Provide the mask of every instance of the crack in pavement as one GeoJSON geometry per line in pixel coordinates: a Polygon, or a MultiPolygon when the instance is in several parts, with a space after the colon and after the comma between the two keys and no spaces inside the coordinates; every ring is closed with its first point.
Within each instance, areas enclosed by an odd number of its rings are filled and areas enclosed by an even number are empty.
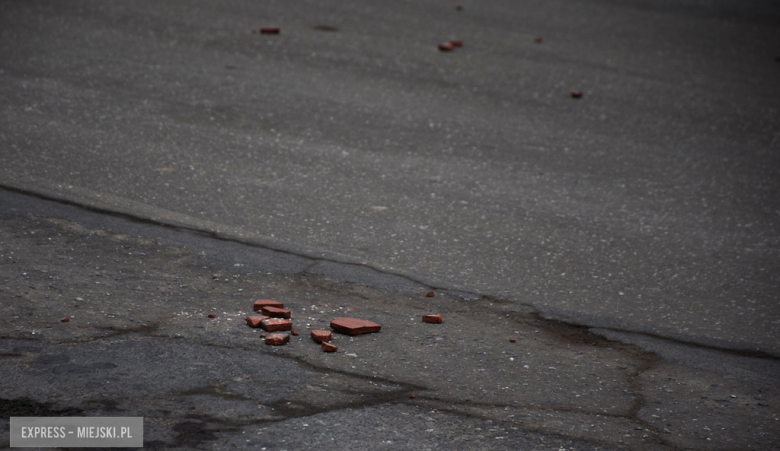
{"type": "MultiPolygon", "coordinates": [[[[174,247],[156,240],[91,230],[65,221],[6,214],[0,217],[0,250],[3,279],[0,299],[9,306],[0,321],[0,351],[12,369],[4,376],[0,397],[37,402],[50,407],[82,409],[91,413],[138,411],[156,425],[149,433],[156,447],[196,442],[170,436],[172,420],[183,432],[199,424],[208,431],[197,443],[223,442],[259,424],[287,425],[302,419],[347,416],[350,425],[390,407],[406,412],[428,406],[446,407],[454,416],[469,411],[467,418],[493,419],[504,408],[533,420],[506,420],[525,431],[575,440],[582,445],[629,446],[638,449],[718,449],[688,432],[691,425],[681,418],[665,420],[663,416],[683,414],[670,401],[659,378],[681,377],[693,390],[684,398],[691,406],[703,388],[724,397],[725,379],[708,379],[685,366],[674,365],[637,345],[615,340],[585,326],[547,318],[536,309],[487,295],[470,299],[444,294],[426,299],[424,292],[380,290],[361,284],[345,283],[311,271],[324,260],[308,259],[304,269],[281,275],[253,271],[226,277],[212,272],[215,266],[225,271],[229,265],[205,262],[195,246],[174,247]],[[327,356],[303,334],[279,349],[259,345],[256,332],[241,321],[256,294],[289,302],[302,329],[326,327],[324,317],[348,315],[378,319],[384,325],[381,333],[354,337],[334,334],[340,353],[327,356]],[[421,324],[419,315],[439,312],[446,316],[444,325],[421,324]],[[124,380],[131,384],[102,398],[94,395],[124,380]],[[257,403],[273,410],[273,416],[256,415],[257,403]],[[210,429],[211,424],[225,424],[228,437],[210,429]],[[155,373],[163,382],[147,386],[150,375],[140,371],[155,373]],[[49,343],[36,351],[16,343],[49,343]],[[709,389],[703,382],[721,384],[723,388],[709,389]],[[32,286],[48,287],[46,291],[30,291],[32,286]],[[58,322],[62,316],[72,316],[69,323],[58,322]],[[218,318],[208,320],[206,313],[214,311],[218,318]],[[81,398],[65,394],[77,390],[81,398]]],[[[754,403],[740,407],[740,415],[764,429],[772,425],[771,410],[755,410],[754,403]]],[[[743,396],[758,394],[774,404],[777,392],[763,389],[758,376],[746,382],[743,396]]],[[[774,364],[776,358],[724,353],[735,358],[774,364]]],[[[395,418],[412,432],[424,437],[427,430],[395,418]]],[[[707,419],[712,410],[690,414],[692,421],[707,419]]],[[[765,446],[769,442],[743,435],[740,439],[765,446]]]]}

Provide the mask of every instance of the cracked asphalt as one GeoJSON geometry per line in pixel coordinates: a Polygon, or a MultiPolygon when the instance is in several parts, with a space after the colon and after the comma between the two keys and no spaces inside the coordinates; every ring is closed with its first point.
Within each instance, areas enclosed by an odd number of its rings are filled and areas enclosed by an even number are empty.
{"type": "MultiPolygon", "coordinates": [[[[779,449],[780,325],[779,121],[780,8],[763,1],[576,0],[449,2],[434,0],[394,3],[355,1],[79,1],[10,0],[0,3],[0,405],[4,424],[10,416],[104,415],[146,417],[147,448],[356,449],[779,449]],[[292,308],[297,335],[283,347],[267,347],[243,321],[255,298],[275,298],[292,308]],[[352,337],[336,334],[337,354],[324,354],[307,336],[337,316],[357,316],[383,324],[381,333],[352,337]],[[444,315],[443,324],[424,324],[419,317],[430,312],[444,315]],[[442,53],[436,45],[455,38],[464,44],[442,53]],[[280,26],[278,36],[256,33],[263,26],[280,26]]],[[[9,444],[5,425],[0,446],[9,444]]]]}
{"type": "Polygon", "coordinates": [[[649,353],[654,339],[640,336],[636,345],[606,339],[612,331],[593,332],[584,327],[543,318],[532,306],[471,293],[440,292],[427,298],[430,287],[416,286],[408,280],[341,263],[314,260],[235,241],[230,247],[205,234],[112,216],[3,190],[0,200],[0,281],[3,314],[0,320],[0,409],[3,415],[3,442],[8,446],[8,419],[12,416],[144,416],[146,447],[189,449],[575,449],[702,450],[771,449],[780,446],[778,377],[780,364],[775,357],[669,343],[649,353]],[[284,347],[268,346],[244,320],[256,298],[275,298],[292,310],[295,335],[284,347]],[[324,353],[308,335],[311,329],[329,329],[329,321],[341,315],[368,319],[383,325],[379,333],[355,336],[333,333],[338,353],[324,353]],[[441,313],[443,324],[422,323],[421,316],[441,313]],[[353,272],[362,277],[362,283],[347,282],[338,276],[353,272]]]}

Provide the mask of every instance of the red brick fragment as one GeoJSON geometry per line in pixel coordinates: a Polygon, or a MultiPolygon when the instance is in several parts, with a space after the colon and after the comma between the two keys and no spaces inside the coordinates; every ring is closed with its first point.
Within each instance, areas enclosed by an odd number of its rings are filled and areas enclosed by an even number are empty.
{"type": "Polygon", "coordinates": [[[509,341],[512,343],[515,343],[517,340],[513,338],[512,337],[509,341]]]}
{"type": "Polygon", "coordinates": [[[216,315],[212,313],[210,314],[208,314],[208,318],[216,318],[216,315]]]}
{"type": "Polygon", "coordinates": [[[326,342],[322,342],[321,347],[321,349],[325,352],[336,352],[338,348],[336,346],[326,342]]]}
{"type": "Polygon", "coordinates": [[[260,327],[261,323],[264,319],[269,318],[266,316],[249,316],[245,318],[247,325],[254,328],[260,327]]]}
{"type": "Polygon", "coordinates": [[[284,308],[284,305],[281,303],[273,300],[263,299],[258,299],[254,302],[253,309],[255,311],[261,311],[264,306],[270,306],[278,308],[284,308]]]}
{"type": "Polygon", "coordinates": [[[425,315],[422,317],[422,321],[428,323],[442,323],[442,319],[441,315],[425,315]]]}
{"type": "Polygon", "coordinates": [[[462,47],[462,41],[458,40],[453,40],[449,42],[453,47],[462,47]]]}
{"type": "Polygon", "coordinates": [[[282,345],[288,342],[290,336],[287,334],[268,334],[265,338],[265,345],[272,345],[277,346],[282,345]]]}
{"type": "Polygon", "coordinates": [[[414,399],[417,397],[414,395],[410,395],[410,399],[414,399]]]}
{"type": "Polygon", "coordinates": [[[544,40],[540,37],[538,37],[534,39],[534,42],[538,44],[542,43],[543,41],[544,40]]]}
{"type": "Polygon", "coordinates": [[[261,310],[263,314],[273,318],[287,318],[287,319],[291,318],[291,311],[286,309],[269,306],[264,306],[261,310]]]}
{"type": "Polygon", "coordinates": [[[292,335],[297,336],[300,334],[297,331],[293,330],[291,332],[292,335]]]}
{"type": "Polygon", "coordinates": [[[571,97],[577,99],[581,98],[583,95],[584,94],[580,91],[572,91],[571,93],[571,97]]]}
{"type": "Polygon", "coordinates": [[[292,322],[284,319],[278,318],[266,318],[260,322],[261,327],[267,331],[270,332],[287,330],[291,330],[292,322]]]}
{"type": "Polygon", "coordinates": [[[316,343],[329,342],[331,339],[331,331],[321,330],[311,330],[311,337],[316,343]]]}
{"type": "Polygon", "coordinates": [[[354,318],[341,317],[333,320],[330,324],[333,329],[339,332],[351,335],[356,335],[360,334],[377,332],[381,329],[381,325],[375,323],[367,320],[363,320],[354,318]]]}
{"type": "Polygon", "coordinates": [[[449,51],[453,50],[453,45],[449,42],[444,42],[446,43],[441,43],[438,45],[438,49],[441,51],[449,51]]]}
{"type": "Polygon", "coordinates": [[[260,28],[260,33],[263,34],[279,34],[281,30],[277,27],[262,27],[264,28],[260,28]]]}
{"type": "Polygon", "coordinates": [[[426,294],[426,297],[434,297],[435,295],[434,291],[431,291],[426,294]]]}
{"type": "Polygon", "coordinates": [[[71,320],[67,317],[65,317],[61,319],[61,322],[68,322],[71,320]]]}
{"type": "Polygon", "coordinates": [[[265,333],[261,333],[260,336],[260,338],[265,338],[266,336],[266,334],[265,333]]]}

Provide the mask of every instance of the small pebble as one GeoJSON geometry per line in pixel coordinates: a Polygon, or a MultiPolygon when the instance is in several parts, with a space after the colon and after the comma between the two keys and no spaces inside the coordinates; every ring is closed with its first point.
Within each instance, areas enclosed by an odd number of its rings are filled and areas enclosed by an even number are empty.
{"type": "Polygon", "coordinates": [[[297,336],[299,335],[297,331],[293,330],[291,332],[292,335],[297,336]]]}
{"type": "Polygon", "coordinates": [[[213,314],[208,314],[208,318],[216,318],[216,315],[212,313],[213,314]]]}
{"type": "Polygon", "coordinates": [[[435,295],[434,291],[431,291],[426,294],[426,297],[434,297],[435,295]]]}
{"type": "Polygon", "coordinates": [[[449,42],[445,42],[438,45],[438,49],[441,51],[450,51],[453,49],[453,45],[449,42]]]}
{"type": "Polygon", "coordinates": [[[517,340],[513,338],[512,337],[509,341],[512,343],[515,343],[517,340]]]}
{"type": "Polygon", "coordinates": [[[581,91],[572,91],[571,93],[571,97],[577,99],[581,98],[583,95],[581,91]]]}
{"type": "Polygon", "coordinates": [[[71,320],[67,317],[65,317],[61,319],[61,322],[68,322],[71,320]]]}

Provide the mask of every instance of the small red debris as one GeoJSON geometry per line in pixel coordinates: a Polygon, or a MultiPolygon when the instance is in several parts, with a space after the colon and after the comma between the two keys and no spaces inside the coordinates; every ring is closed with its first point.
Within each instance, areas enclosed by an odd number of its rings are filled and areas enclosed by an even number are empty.
{"type": "Polygon", "coordinates": [[[267,331],[270,332],[287,330],[291,330],[292,322],[279,318],[266,318],[260,322],[261,327],[267,331]]]}
{"type": "Polygon", "coordinates": [[[542,43],[543,41],[544,40],[540,37],[538,37],[534,39],[534,42],[538,44],[542,43]]]}
{"type": "Polygon", "coordinates": [[[462,41],[458,40],[453,40],[449,42],[453,47],[462,47],[462,41]]]}
{"type": "Polygon", "coordinates": [[[285,344],[289,341],[289,334],[270,334],[265,337],[265,345],[272,345],[277,346],[285,344]]]}
{"type": "Polygon", "coordinates": [[[247,316],[249,317],[245,317],[245,319],[247,323],[250,327],[256,328],[260,326],[263,320],[269,318],[266,316],[247,316]]]}
{"type": "Polygon", "coordinates": [[[297,336],[300,334],[297,331],[293,330],[291,332],[292,335],[297,336]]]}
{"type": "Polygon", "coordinates": [[[571,97],[577,99],[581,98],[583,94],[581,91],[572,91],[571,93],[571,97]]]}
{"type": "Polygon", "coordinates": [[[336,352],[338,348],[336,346],[326,342],[323,342],[321,345],[321,349],[325,352],[336,352]]]}
{"type": "Polygon", "coordinates": [[[287,319],[291,318],[291,311],[286,309],[269,306],[263,306],[261,310],[263,314],[273,318],[287,318],[287,319]]]}
{"type": "Polygon", "coordinates": [[[434,291],[431,291],[426,294],[426,297],[434,297],[435,295],[434,291]]]}
{"type": "Polygon", "coordinates": [[[67,317],[65,317],[61,319],[61,322],[68,322],[71,320],[67,317]]]}
{"type": "Polygon", "coordinates": [[[356,335],[360,334],[377,332],[381,330],[381,325],[375,323],[370,321],[353,318],[341,317],[333,320],[330,324],[334,330],[351,335],[356,335]]]}
{"type": "Polygon", "coordinates": [[[517,340],[513,338],[512,337],[509,341],[512,343],[515,343],[517,340]]]}
{"type": "Polygon", "coordinates": [[[442,319],[441,315],[425,315],[422,317],[422,321],[428,323],[442,323],[442,319]]]}
{"type": "Polygon", "coordinates": [[[263,332],[261,335],[260,333],[260,338],[265,338],[266,336],[265,332],[264,334],[263,332]]]}
{"type": "Polygon", "coordinates": [[[265,306],[270,306],[278,308],[284,308],[284,305],[281,303],[273,300],[263,299],[258,299],[254,302],[253,309],[255,311],[259,311],[265,306]]]}
{"type": "Polygon", "coordinates": [[[216,318],[216,315],[212,313],[210,314],[208,314],[208,318],[216,318]]]}
{"type": "Polygon", "coordinates": [[[410,399],[414,399],[417,397],[414,395],[410,395],[410,399]]]}
{"type": "Polygon", "coordinates": [[[262,27],[264,28],[260,28],[260,33],[263,34],[279,34],[281,30],[277,27],[262,27]]]}
{"type": "Polygon", "coordinates": [[[324,330],[311,330],[311,337],[316,343],[329,342],[331,339],[331,332],[324,330]]]}
{"type": "Polygon", "coordinates": [[[463,11],[463,7],[461,5],[457,5],[456,8],[457,11],[463,11]]]}
{"type": "Polygon", "coordinates": [[[441,51],[450,51],[453,49],[453,45],[449,42],[444,42],[446,43],[441,43],[438,45],[438,49],[441,51]]]}

